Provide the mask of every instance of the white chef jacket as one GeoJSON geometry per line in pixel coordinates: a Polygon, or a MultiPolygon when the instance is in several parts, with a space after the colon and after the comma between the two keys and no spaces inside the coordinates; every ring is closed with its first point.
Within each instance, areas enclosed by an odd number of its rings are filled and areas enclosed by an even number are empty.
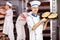
{"type": "MultiPolygon", "coordinates": [[[[39,27],[34,30],[32,30],[33,25],[39,22],[40,20],[38,15],[36,16],[33,15],[35,14],[32,14],[26,18],[29,30],[30,34],[30,40],[43,40],[43,34],[42,36],[43,27],[43,23],[41,23],[39,27]]],[[[31,11],[30,13],[32,13],[31,11]]]]}
{"type": "Polygon", "coordinates": [[[11,9],[6,11],[6,16],[5,17],[3,29],[3,33],[8,34],[9,32],[9,31],[13,30],[14,26],[13,25],[13,11],[11,9]]]}

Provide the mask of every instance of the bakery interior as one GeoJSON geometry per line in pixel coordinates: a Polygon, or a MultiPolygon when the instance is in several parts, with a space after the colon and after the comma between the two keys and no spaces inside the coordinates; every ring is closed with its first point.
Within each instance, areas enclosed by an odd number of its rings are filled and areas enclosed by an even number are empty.
{"type": "MultiPolygon", "coordinates": [[[[15,23],[16,23],[17,17],[18,17],[19,13],[22,13],[22,12],[30,12],[31,11],[31,7],[29,3],[30,1],[33,1],[33,0],[0,0],[0,9],[3,9],[4,10],[5,2],[10,1],[13,4],[13,8],[12,9],[13,9],[13,13],[15,14],[13,15],[13,22],[14,22],[14,35],[15,35],[15,40],[17,36],[17,33],[16,33],[15,23]],[[23,5],[23,4],[26,4],[26,5],[23,5]],[[22,6],[24,6],[22,7],[22,6]]],[[[57,24],[57,19],[54,19],[52,20],[53,21],[52,24],[51,24],[51,22],[48,22],[48,24],[46,30],[43,30],[43,40],[59,40],[59,35],[60,35],[59,33],[59,25],[58,25],[58,28],[56,24],[57,24]],[[51,25],[53,26],[51,30],[51,25]],[[51,31],[52,30],[52,31],[51,31]]],[[[42,13],[44,13],[44,12],[50,12],[52,10],[50,9],[50,5],[51,3],[50,3],[50,0],[38,0],[41,1],[41,5],[39,6],[39,11],[38,11],[39,15],[40,15],[41,19],[43,18],[41,17],[42,13]]],[[[0,14],[0,40],[8,40],[9,38],[8,38],[8,35],[5,35],[2,32],[3,31],[4,18],[5,18],[5,15],[2,14],[0,14]]],[[[27,24],[25,25],[25,32],[26,32],[26,40],[29,40],[29,30],[28,31],[27,24]]],[[[58,0],[58,5],[60,5],[58,0]]],[[[58,21],[59,21],[59,16],[58,16],[58,21]]],[[[55,1],[55,0],[52,1],[55,1]]],[[[59,11],[58,11],[59,14],[59,11]]],[[[59,8],[59,7],[58,8],[59,8]]],[[[59,9],[60,10],[60,9],[59,9]]],[[[58,23],[59,24],[59,23],[58,23]]]]}

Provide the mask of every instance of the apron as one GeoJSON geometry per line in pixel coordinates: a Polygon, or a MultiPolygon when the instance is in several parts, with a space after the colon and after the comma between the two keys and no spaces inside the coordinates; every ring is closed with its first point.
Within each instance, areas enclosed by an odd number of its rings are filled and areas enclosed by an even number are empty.
{"type": "MultiPolygon", "coordinates": [[[[28,26],[30,34],[30,40],[43,40],[43,33],[42,35],[43,28],[43,24],[42,24],[37,28],[35,30],[31,30],[32,27],[31,26],[30,27],[28,23],[28,26]]],[[[26,19],[32,20],[30,23],[33,22],[33,25],[39,22],[40,21],[39,16],[35,17],[32,15],[31,15],[26,19]],[[31,19],[29,19],[30,16],[31,19]]],[[[29,22],[28,20],[27,22],[29,22]]]]}
{"type": "Polygon", "coordinates": [[[6,34],[10,33],[11,30],[12,32],[14,27],[13,26],[13,11],[12,10],[9,10],[5,12],[7,13],[5,17],[3,29],[3,33],[6,34]]]}
{"type": "MultiPolygon", "coordinates": [[[[17,36],[17,40],[25,40],[26,36],[25,34],[25,30],[24,25],[26,24],[26,20],[23,20],[23,17],[19,16],[17,20],[16,25],[17,36]]],[[[26,18],[28,15],[27,13],[23,13],[26,18]]]]}
{"type": "Polygon", "coordinates": [[[20,15],[17,20],[16,24],[17,36],[17,40],[20,40],[25,39],[25,31],[24,26],[26,23],[26,19],[24,22],[23,19],[20,15]]]}

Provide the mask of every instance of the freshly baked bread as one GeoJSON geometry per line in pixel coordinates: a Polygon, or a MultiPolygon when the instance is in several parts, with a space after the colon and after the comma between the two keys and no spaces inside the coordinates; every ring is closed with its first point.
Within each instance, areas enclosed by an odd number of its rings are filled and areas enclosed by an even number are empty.
{"type": "Polygon", "coordinates": [[[43,18],[48,17],[50,14],[50,12],[44,12],[42,15],[43,18]]]}
{"type": "Polygon", "coordinates": [[[49,18],[55,18],[59,15],[56,13],[52,13],[52,14],[47,17],[49,18]]]}

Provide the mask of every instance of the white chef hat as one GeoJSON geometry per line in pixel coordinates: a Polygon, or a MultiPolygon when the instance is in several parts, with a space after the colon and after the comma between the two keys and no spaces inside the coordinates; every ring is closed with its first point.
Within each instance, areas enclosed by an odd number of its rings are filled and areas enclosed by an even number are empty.
{"type": "Polygon", "coordinates": [[[8,5],[12,7],[12,4],[8,2],[6,2],[6,5],[8,5]]]}
{"type": "Polygon", "coordinates": [[[31,6],[32,7],[37,7],[42,3],[39,1],[32,1],[30,2],[31,6]]]}

